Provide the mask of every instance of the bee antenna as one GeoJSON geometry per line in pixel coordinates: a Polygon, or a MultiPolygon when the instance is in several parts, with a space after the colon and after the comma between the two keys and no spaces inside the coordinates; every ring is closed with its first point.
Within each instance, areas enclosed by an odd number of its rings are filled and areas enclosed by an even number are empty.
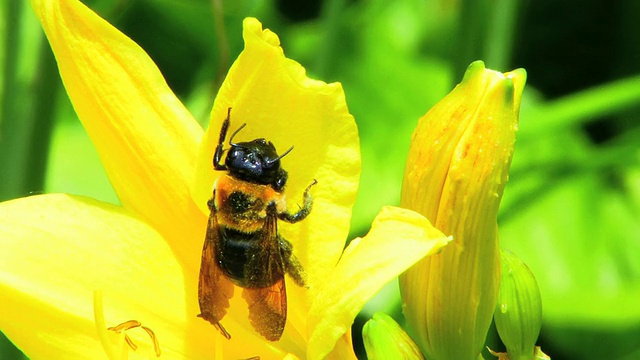
{"type": "Polygon", "coordinates": [[[244,123],[232,134],[229,140],[230,147],[231,146],[237,146],[237,144],[233,143],[233,139],[237,134],[238,133],[246,126],[246,123],[244,123]]]}
{"type": "Polygon", "coordinates": [[[269,165],[271,165],[277,161],[278,161],[284,157],[284,156],[288,154],[292,151],[294,147],[293,146],[291,147],[281,155],[276,158],[271,160],[266,163],[269,165]]]}

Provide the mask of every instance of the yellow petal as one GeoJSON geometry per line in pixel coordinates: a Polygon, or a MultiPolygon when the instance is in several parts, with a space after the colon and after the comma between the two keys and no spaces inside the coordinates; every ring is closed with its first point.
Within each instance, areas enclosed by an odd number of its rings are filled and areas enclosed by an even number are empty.
{"type": "Polygon", "coordinates": [[[336,360],[355,359],[356,357],[353,347],[353,343],[352,339],[351,332],[347,332],[339,338],[331,352],[327,354],[324,360],[336,360]]]}
{"type": "MultiPolygon", "coordinates": [[[[41,195],[0,203],[0,294],[0,327],[11,340],[31,358],[50,358],[53,354],[60,359],[104,359],[104,350],[99,341],[94,319],[93,304],[94,290],[101,290],[104,295],[105,319],[107,326],[115,326],[133,318],[155,332],[164,358],[204,358],[213,351],[210,345],[212,339],[202,321],[187,311],[183,269],[163,238],[151,227],[121,208],[85,198],[62,195],[41,195]]],[[[126,332],[140,348],[135,354],[144,355],[152,351],[151,341],[146,332],[131,330],[126,332]]]]}
{"type": "MultiPolygon", "coordinates": [[[[486,68],[480,60],[470,65],[462,82],[420,119],[412,138],[410,151],[407,161],[402,192],[404,204],[431,219],[452,215],[448,213],[438,214],[446,190],[451,192],[451,188],[459,183],[474,183],[466,178],[472,175],[495,187],[504,185],[512,152],[517,127],[521,96],[526,78],[526,73],[521,69],[503,74],[486,68]],[[486,179],[481,176],[495,168],[499,171],[490,174],[492,178],[486,179]],[[473,169],[479,166],[483,168],[473,169]]],[[[499,203],[499,199],[491,192],[484,196],[496,198],[495,203],[499,203]]]]}
{"type": "Polygon", "coordinates": [[[308,359],[321,359],[332,350],[338,338],[349,331],[355,317],[365,303],[387,283],[423,257],[436,252],[451,240],[434,228],[426,218],[412,211],[399,208],[385,207],[373,222],[371,230],[365,237],[353,240],[345,250],[340,262],[328,276],[328,280],[313,303],[309,313],[309,330],[311,334],[309,342],[308,359]]]}
{"type": "Polygon", "coordinates": [[[202,228],[194,228],[192,220],[200,218],[202,224],[207,223],[193,206],[189,191],[193,176],[194,163],[203,132],[201,128],[169,88],[157,67],[140,47],[77,0],[33,0],[32,5],[41,22],[56,57],[63,82],[75,109],[97,150],[111,182],[123,206],[140,214],[170,239],[181,239],[172,245],[181,258],[192,258],[200,245],[183,239],[190,239],[189,235],[202,235],[202,228]]]}
{"type": "MultiPolygon", "coordinates": [[[[218,141],[221,124],[226,116],[228,108],[232,106],[230,134],[244,123],[248,124],[233,141],[248,141],[258,138],[265,138],[273,142],[280,154],[293,145],[293,151],[282,159],[282,166],[289,174],[286,192],[290,210],[297,210],[304,190],[315,178],[319,183],[310,190],[315,200],[311,215],[299,224],[281,224],[281,233],[294,245],[294,251],[307,271],[309,287],[313,290],[315,284],[322,281],[340,257],[348,231],[352,206],[355,199],[360,173],[360,157],[357,127],[347,108],[342,87],[337,83],[328,84],[307,78],[301,65],[285,57],[277,36],[269,30],[263,30],[259,21],[248,17],[243,23],[245,48],[233,65],[218,94],[212,112],[210,124],[200,152],[194,198],[206,214],[206,200],[211,197],[211,187],[216,176],[211,164],[214,151],[218,141]]],[[[295,312],[290,318],[296,318],[295,312]]]]}

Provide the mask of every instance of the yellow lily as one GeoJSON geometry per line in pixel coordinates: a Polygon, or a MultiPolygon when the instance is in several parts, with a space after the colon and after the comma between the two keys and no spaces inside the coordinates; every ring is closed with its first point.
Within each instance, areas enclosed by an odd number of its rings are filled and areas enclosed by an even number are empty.
{"type": "Polygon", "coordinates": [[[507,178],[514,146],[521,97],[526,77],[523,69],[502,73],[486,69],[480,60],[470,65],[461,83],[422,118],[414,132],[404,177],[401,206],[420,212],[445,234],[453,236],[453,242],[437,255],[423,259],[401,276],[400,282],[405,314],[408,323],[417,335],[416,339],[429,359],[442,360],[476,360],[482,350],[497,299],[500,274],[500,259],[497,228],[497,212],[507,178]]]}
{"type": "Polygon", "coordinates": [[[31,1],[55,54],[63,81],[77,113],[92,140],[122,205],[116,206],[80,196],[61,194],[39,195],[0,203],[0,329],[31,358],[82,359],[148,357],[156,353],[171,359],[239,358],[290,359],[354,358],[349,329],[359,309],[380,287],[418,260],[445,245],[449,240],[419,214],[398,208],[383,208],[366,237],[354,240],[343,250],[360,174],[359,143],[356,124],[349,113],[340,84],[329,84],[307,78],[301,65],[284,57],[278,37],[251,17],[244,21],[245,48],[232,67],[214,102],[209,129],[205,132],[170,90],[156,66],[139,46],[76,0],[35,0],[31,1]],[[311,215],[301,223],[281,225],[281,233],[293,243],[294,251],[308,274],[308,288],[298,287],[287,279],[289,307],[287,325],[280,341],[272,343],[263,339],[248,325],[246,303],[237,295],[222,322],[233,338],[227,341],[208,323],[198,317],[197,281],[212,184],[219,173],[213,171],[211,161],[220,128],[228,107],[233,107],[232,124],[248,124],[238,136],[239,142],[265,136],[281,149],[296,146],[282,161],[290,175],[286,190],[290,203],[301,201],[302,191],[314,178],[319,182],[312,190],[315,201],[311,215]]]}

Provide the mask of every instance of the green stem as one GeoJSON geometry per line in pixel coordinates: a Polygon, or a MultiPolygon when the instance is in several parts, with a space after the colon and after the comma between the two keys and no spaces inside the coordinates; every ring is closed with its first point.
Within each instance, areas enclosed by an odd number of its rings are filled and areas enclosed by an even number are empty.
{"type": "Polygon", "coordinates": [[[494,6],[491,7],[492,11],[490,15],[490,23],[488,24],[486,44],[483,50],[483,59],[488,68],[500,71],[509,71],[511,64],[511,58],[515,32],[519,1],[509,0],[497,0],[494,6]]]}
{"type": "Polygon", "coordinates": [[[330,71],[336,60],[337,47],[340,45],[340,23],[344,9],[346,5],[346,0],[329,0],[324,3],[322,10],[323,27],[324,31],[321,48],[317,53],[317,59],[313,67],[315,76],[324,79],[325,81],[330,80],[330,71]]]}
{"type": "Polygon", "coordinates": [[[600,117],[615,114],[632,107],[640,105],[640,75],[628,78],[578,92],[538,106],[527,114],[528,121],[521,121],[520,125],[523,131],[519,135],[519,141],[557,131],[568,127],[590,122],[600,117]]]}
{"type": "Polygon", "coordinates": [[[36,88],[34,108],[31,122],[32,126],[28,135],[26,166],[25,181],[24,185],[26,191],[41,190],[44,188],[44,183],[49,149],[54,121],[54,110],[55,100],[60,87],[60,79],[55,59],[47,41],[43,40],[40,47],[40,53],[38,67],[38,71],[35,82],[36,88]]]}
{"type": "Polygon", "coordinates": [[[519,2],[511,0],[462,0],[461,5],[457,42],[454,51],[453,61],[456,73],[463,74],[469,64],[476,60],[483,60],[488,68],[501,71],[508,71],[510,66],[519,2]]]}
{"type": "Polygon", "coordinates": [[[229,69],[229,65],[230,53],[226,29],[224,22],[224,6],[222,0],[213,0],[212,2],[213,6],[214,30],[219,53],[219,62],[218,71],[214,85],[214,95],[221,85],[229,69]]]}
{"type": "Polygon", "coordinates": [[[45,39],[41,40],[39,48],[21,49],[28,44],[22,42],[23,14],[23,1],[17,0],[7,2],[6,13],[5,52],[6,56],[3,70],[4,74],[0,129],[0,167],[2,174],[0,178],[0,201],[43,191],[46,164],[53,119],[53,108],[56,91],[59,87],[59,76],[53,56],[45,39]],[[28,56],[38,55],[37,71],[30,79],[19,79],[19,67],[24,59],[20,59],[21,54],[28,56]]]}
{"type": "Polygon", "coordinates": [[[631,131],[617,139],[613,140],[608,146],[592,150],[583,157],[591,160],[587,162],[577,159],[564,159],[542,163],[528,165],[526,169],[517,170],[510,173],[510,177],[522,182],[526,177],[539,179],[536,185],[525,193],[515,195],[508,205],[502,207],[498,219],[499,223],[506,223],[522,209],[528,208],[546,194],[554,187],[562,185],[565,181],[590,174],[601,174],[607,170],[611,169],[636,166],[640,163],[636,155],[637,143],[631,139],[637,139],[640,131],[631,131]]]}
{"type": "Polygon", "coordinates": [[[22,174],[24,173],[22,167],[24,154],[20,149],[20,136],[23,132],[21,128],[21,122],[17,121],[20,117],[18,109],[19,95],[16,90],[18,86],[18,78],[17,74],[19,47],[23,2],[18,0],[5,3],[5,17],[4,22],[6,26],[4,34],[5,38],[5,44],[4,48],[5,60],[3,70],[2,95],[0,113],[0,169],[2,169],[2,176],[0,176],[0,201],[11,198],[21,193],[20,185],[23,181],[22,174]]]}
{"type": "Polygon", "coordinates": [[[486,0],[462,0],[460,6],[460,16],[458,30],[458,35],[452,59],[455,67],[455,74],[464,74],[469,64],[476,60],[480,60],[483,52],[482,50],[486,32],[486,22],[489,6],[486,0]]]}

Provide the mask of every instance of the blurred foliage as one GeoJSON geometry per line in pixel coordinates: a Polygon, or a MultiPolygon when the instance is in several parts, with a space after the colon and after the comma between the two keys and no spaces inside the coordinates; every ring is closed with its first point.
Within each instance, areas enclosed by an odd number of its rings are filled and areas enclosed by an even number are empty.
{"type": "MultiPolygon", "coordinates": [[[[301,63],[312,77],[342,83],[361,134],[363,165],[361,189],[354,212],[352,236],[365,233],[373,216],[383,204],[398,204],[404,161],[416,120],[455,85],[470,62],[481,58],[489,68],[504,71],[523,66],[528,72],[528,84],[524,95],[516,151],[500,217],[502,247],[514,251],[535,273],[542,293],[544,322],[539,342],[553,359],[640,359],[640,99],[640,1],[610,1],[413,0],[238,1],[230,0],[93,0],[87,4],[146,49],[162,71],[170,85],[203,125],[227,68],[242,49],[241,22],[245,16],[255,16],[280,36],[287,55],[301,63]]],[[[26,0],[11,0],[0,3],[0,84],[0,201],[39,192],[63,192],[86,195],[108,202],[117,202],[97,155],[73,111],[60,82],[51,52],[26,0]]],[[[368,305],[353,326],[360,327],[373,312],[381,308],[402,323],[397,290],[393,283],[368,305]]],[[[0,359],[21,359],[19,352],[7,341],[0,338],[0,359]]],[[[504,350],[491,332],[487,341],[494,350],[504,350]]],[[[354,330],[355,342],[361,351],[360,328],[354,330]]]]}

